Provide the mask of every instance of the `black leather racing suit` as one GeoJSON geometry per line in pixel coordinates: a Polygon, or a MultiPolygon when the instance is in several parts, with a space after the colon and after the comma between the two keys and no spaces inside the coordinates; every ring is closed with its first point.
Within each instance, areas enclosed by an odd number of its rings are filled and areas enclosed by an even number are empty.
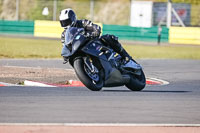
{"type": "MultiPolygon", "coordinates": [[[[75,24],[70,27],[85,28],[83,29],[87,32],[85,33],[89,33],[91,36],[95,37],[99,37],[101,33],[101,27],[97,25],[92,23],[91,21],[87,20],[77,20],[75,24]]],[[[65,35],[66,29],[62,32],[61,37],[61,42],[64,43],[65,39],[65,35]]]]}

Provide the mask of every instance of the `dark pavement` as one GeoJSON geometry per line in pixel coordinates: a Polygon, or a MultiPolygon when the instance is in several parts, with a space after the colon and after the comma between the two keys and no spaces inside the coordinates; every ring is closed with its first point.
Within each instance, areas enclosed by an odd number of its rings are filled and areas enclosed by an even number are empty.
{"type": "MultiPolygon", "coordinates": [[[[164,124],[200,124],[200,77],[200,60],[152,60],[146,59],[137,61],[142,64],[147,77],[153,77],[169,81],[170,85],[158,86],[151,86],[147,85],[143,91],[139,92],[132,92],[124,87],[110,88],[105,88],[99,92],[94,92],[90,91],[86,88],[77,87],[59,88],[26,87],[0,87],[0,123],[122,123],[157,124],[155,123],[164,124]]],[[[8,65],[29,67],[33,66],[38,67],[66,68],[66,65],[59,64],[62,60],[9,60],[0,60],[0,65],[8,65]]]]}

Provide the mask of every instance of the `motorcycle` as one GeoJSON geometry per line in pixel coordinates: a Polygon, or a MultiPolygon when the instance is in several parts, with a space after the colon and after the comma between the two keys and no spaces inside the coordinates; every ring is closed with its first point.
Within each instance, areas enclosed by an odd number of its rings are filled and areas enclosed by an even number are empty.
{"type": "Polygon", "coordinates": [[[113,49],[108,46],[104,45],[99,38],[93,38],[87,35],[83,28],[70,27],[66,30],[65,35],[65,42],[64,42],[61,55],[62,55],[64,60],[64,64],[68,62],[74,69],[77,76],[84,85],[89,89],[93,91],[100,91],[104,87],[113,87],[126,85],[125,86],[129,89],[133,91],[140,91],[144,88],[146,84],[146,80],[145,75],[141,66],[135,60],[131,60],[131,61],[125,64],[120,55],[116,53],[113,49]]]}

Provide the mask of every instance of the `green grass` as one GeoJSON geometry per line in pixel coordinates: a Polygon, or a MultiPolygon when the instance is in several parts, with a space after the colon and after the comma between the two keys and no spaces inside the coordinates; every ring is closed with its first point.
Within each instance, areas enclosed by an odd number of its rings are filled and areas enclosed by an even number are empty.
{"type": "Polygon", "coordinates": [[[168,59],[200,59],[200,46],[182,45],[176,45],[158,46],[151,46],[135,45],[137,46],[126,45],[125,48],[134,58],[151,58],[168,59]]]}
{"type": "MultiPolygon", "coordinates": [[[[0,37],[0,58],[61,58],[61,52],[62,46],[60,41],[58,40],[33,39],[16,38],[6,37],[0,37]]],[[[147,58],[172,59],[200,59],[200,46],[180,45],[155,46],[139,45],[123,45],[126,50],[134,57],[132,58],[147,58]]]]}
{"type": "Polygon", "coordinates": [[[62,46],[60,41],[58,40],[52,40],[36,39],[32,39],[16,38],[0,37],[0,58],[60,58],[61,56],[61,50],[62,46]]]}

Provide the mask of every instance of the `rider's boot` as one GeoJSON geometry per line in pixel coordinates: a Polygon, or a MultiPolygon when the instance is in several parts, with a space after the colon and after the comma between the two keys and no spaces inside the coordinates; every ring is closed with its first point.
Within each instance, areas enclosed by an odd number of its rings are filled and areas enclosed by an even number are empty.
{"type": "Polygon", "coordinates": [[[111,43],[112,47],[116,52],[122,56],[122,61],[123,59],[124,63],[128,63],[132,58],[122,46],[120,42],[119,42],[117,37],[113,36],[111,36],[113,40],[113,43],[111,43]]]}
{"type": "Polygon", "coordinates": [[[123,47],[122,49],[119,53],[122,57],[122,58],[125,62],[126,63],[130,61],[131,59],[132,61],[132,58],[123,47]]]}
{"type": "Polygon", "coordinates": [[[113,50],[122,56],[122,61],[123,59],[124,63],[128,63],[132,58],[122,46],[119,42],[117,37],[113,35],[110,35],[106,34],[108,35],[103,35],[101,38],[101,39],[104,43],[105,44],[110,45],[108,46],[112,46],[110,47],[114,49],[113,50]]]}

